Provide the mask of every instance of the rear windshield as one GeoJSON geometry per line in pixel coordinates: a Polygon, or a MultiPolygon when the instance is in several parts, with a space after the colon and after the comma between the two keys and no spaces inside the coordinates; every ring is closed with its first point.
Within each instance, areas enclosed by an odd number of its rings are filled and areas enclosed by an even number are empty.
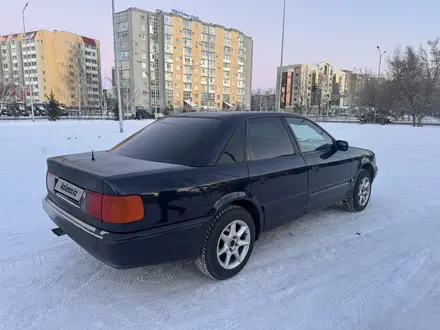
{"type": "Polygon", "coordinates": [[[213,133],[220,126],[221,120],[212,118],[176,117],[168,117],[157,121],[147,126],[143,129],[128,138],[110,150],[116,154],[127,157],[144,160],[175,164],[188,165],[192,157],[197,150],[213,133]]]}

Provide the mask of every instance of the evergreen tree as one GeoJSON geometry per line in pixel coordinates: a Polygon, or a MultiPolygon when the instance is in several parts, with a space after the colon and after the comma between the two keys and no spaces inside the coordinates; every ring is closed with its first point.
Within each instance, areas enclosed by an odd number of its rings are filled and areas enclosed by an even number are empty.
{"type": "Polygon", "coordinates": [[[59,107],[59,103],[56,99],[54,94],[52,90],[48,98],[47,107],[47,115],[49,120],[51,121],[55,121],[59,119],[61,114],[61,111],[59,107]]]}
{"type": "Polygon", "coordinates": [[[20,113],[18,104],[15,99],[12,104],[10,106],[10,111],[13,117],[20,117],[20,113]]]}

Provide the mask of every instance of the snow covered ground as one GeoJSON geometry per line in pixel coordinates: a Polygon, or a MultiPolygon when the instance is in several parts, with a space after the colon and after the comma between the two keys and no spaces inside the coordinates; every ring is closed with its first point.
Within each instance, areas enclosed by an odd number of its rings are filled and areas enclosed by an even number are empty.
{"type": "Polygon", "coordinates": [[[265,234],[257,244],[249,263],[239,276],[224,282],[214,282],[199,275],[191,262],[180,262],[125,271],[112,269],[90,256],[66,236],[56,237],[50,230],[54,226],[42,210],[41,199],[45,193],[45,159],[53,155],[109,148],[144,125],[145,121],[125,122],[126,133],[119,135],[117,122],[52,122],[0,122],[0,329],[130,329],[307,329],[437,329],[440,322],[440,146],[440,127],[379,126],[351,124],[325,124],[332,134],[356,146],[369,148],[376,151],[379,173],[368,209],[358,214],[346,212],[339,207],[333,207],[265,234]]]}

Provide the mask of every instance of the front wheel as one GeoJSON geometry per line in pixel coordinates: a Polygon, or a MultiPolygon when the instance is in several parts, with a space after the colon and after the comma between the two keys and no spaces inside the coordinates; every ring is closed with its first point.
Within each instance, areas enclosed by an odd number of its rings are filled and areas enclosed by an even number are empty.
{"type": "Polygon", "coordinates": [[[365,209],[369,202],[371,194],[371,177],[368,171],[363,168],[359,173],[352,193],[343,203],[347,210],[354,212],[359,212],[365,209]]]}
{"type": "Polygon", "coordinates": [[[198,269],[204,274],[212,278],[219,280],[224,280],[232,277],[239,273],[244,267],[250,258],[253,248],[255,237],[255,226],[252,217],[244,208],[233,205],[229,205],[220,211],[213,219],[210,227],[207,231],[201,253],[195,262],[198,269]]]}

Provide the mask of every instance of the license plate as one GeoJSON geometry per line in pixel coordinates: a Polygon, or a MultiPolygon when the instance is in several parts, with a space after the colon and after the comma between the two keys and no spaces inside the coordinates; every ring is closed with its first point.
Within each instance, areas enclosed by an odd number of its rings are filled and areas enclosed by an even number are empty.
{"type": "Polygon", "coordinates": [[[76,201],[80,201],[82,196],[84,192],[84,190],[62,179],[58,179],[58,180],[54,188],[54,190],[76,201]]]}

